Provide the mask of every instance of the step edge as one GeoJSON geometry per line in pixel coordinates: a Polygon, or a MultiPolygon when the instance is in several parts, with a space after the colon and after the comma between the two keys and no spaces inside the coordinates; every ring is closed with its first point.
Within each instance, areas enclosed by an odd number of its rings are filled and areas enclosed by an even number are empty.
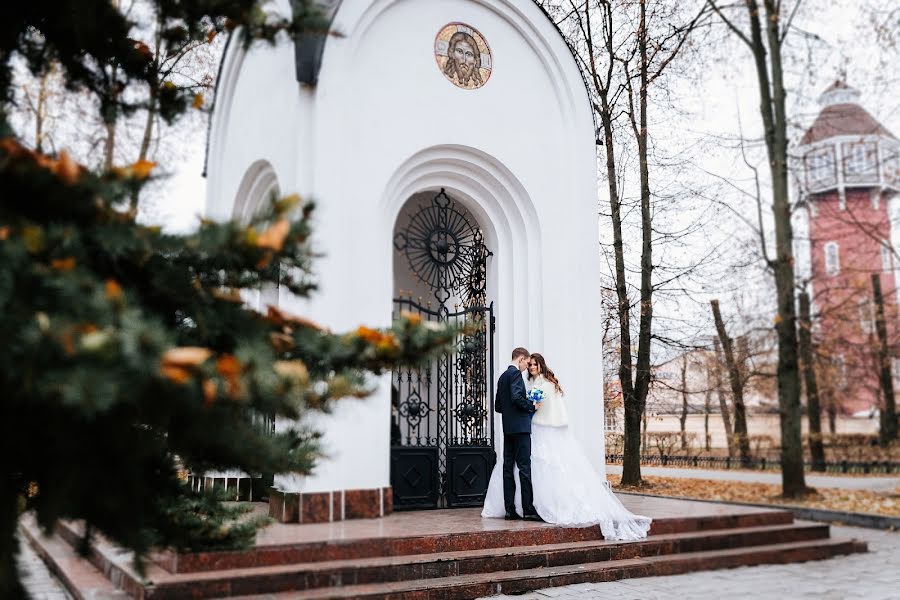
{"type": "MultiPolygon", "coordinates": [[[[157,585],[178,584],[189,581],[214,581],[226,573],[242,570],[247,575],[283,575],[293,573],[324,572],[358,565],[360,561],[372,561],[364,568],[377,568],[383,566],[404,566],[472,559],[487,558],[493,556],[528,555],[596,548],[620,548],[636,545],[654,545],[659,542],[686,541],[710,536],[723,537],[734,535],[750,535],[758,533],[772,533],[789,531],[804,532],[819,530],[825,535],[805,541],[829,540],[829,525],[820,523],[766,526],[748,528],[713,530],[659,535],[636,541],[610,541],[602,540],[501,548],[490,548],[471,551],[456,551],[370,558],[269,565],[209,571],[198,571],[174,574],[171,579],[157,585]],[[388,562],[399,558],[410,559],[400,563],[388,562]],[[513,550],[521,548],[528,549],[524,551],[513,550]]],[[[766,544],[757,544],[740,547],[758,547],[766,544]]],[[[672,552],[665,555],[685,554],[672,552]]]]}
{"type": "MultiPolygon", "coordinates": [[[[449,533],[391,537],[364,537],[342,540],[324,540],[318,541],[267,545],[246,550],[229,550],[178,554],[176,565],[185,557],[208,555],[214,555],[224,558],[238,556],[252,556],[256,553],[299,550],[330,546],[347,547],[363,544],[377,544],[389,541],[396,546],[413,540],[434,541],[445,539],[448,535],[463,536],[477,536],[528,531],[543,531],[553,526],[522,529],[503,529],[492,531],[449,533]]],[[[764,517],[774,521],[759,526],[787,525],[793,523],[793,515],[790,511],[774,509],[759,509],[761,510],[738,514],[714,515],[704,515],[693,517],[666,517],[654,520],[655,523],[666,524],[674,522],[687,522],[691,524],[690,528],[676,533],[696,533],[738,528],[731,527],[707,528],[708,524],[723,520],[735,520],[764,517]]],[[[156,562],[163,568],[172,573],[188,573],[209,571],[214,569],[193,568],[169,570],[166,565],[156,562]]],[[[596,524],[584,527],[564,526],[558,528],[571,531],[594,528],[600,529],[596,524]]],[[[390,556],[408,556],[423,554],[420,552],[399,552],[390,556]]],[[[653,534],[651,528],[651,535],[670,535],[669,533],[653,534]]],[[[514,547],[530,546],[534,544],[522,544],[514,547]]],[[[363,555],[355,558],[368,558],[363,555]]],[[[598,542],[603,539],[601,533],[598,542]]]]}
{"type": "MultiPolygon", "coordinates": [[[[614,571],[621,568],[647,566],[665,561],[686,562],[703,558],[707,555],[726,552],[728,556],[737,557],[743,554],[756,554],[771,553],[778,554],[809,548],[825,550],[827,555],[809,560],[822,560],[854,553],[858,540],[832,538],[823,543],[801,542],[733,549],[726,551],[707,551],[648,557],[641,557],[596,563],[584,563],[580,565],[581,569],[557,567],[498,572],[454,577],[459,578],[479,579],[483,581],[450,581],[454,578],[434,578],[377,584],[365,584],[357,586],[345,586],[341,588],[304,590],[293,592],[283,592],[298,600],[304,598],[329,597],[329,592],[346,595],[354,593],[354,589],[365,588],[374,589],[369,595],[381,593],[373,588],[385,587],[385,592],[395,593],[406,593],[434,589],[434,584],[425,582],[442,581],[441,587],[446,588],[456,585],[473,585],[496,582],[502,584],[504,578],[507,582],[522,579],[534,574],[533,579],[550,579],[580,572],[614,571]],[[487,576],[492,576],[485,582],[487,576]],[[555,570],[550,574],[549,569],[555,570]]],[[[719,570],[734,567],[720,567],[722,568],[689,570],[683,572],[699,572],[707,570],[719,570]]],[[[746,566],[756,566],[769,563],[761,561],[746,566]]],[[[638,575],[633,577],[621,577],[618,579],[643,577],[638,575]]],[[[350,596],[364,598],[362,595],[350,596]]],[[[504,593],[500,589],[495,593],[504,593]]],[[[536,587],[528,589],[545,589],[536,587]]],[[[275,593],[272,598],[279,597],[275,593]]]]}
{"type": "Polygon", "coordinates": [[[21,543],[26,543],[30,545],[52,574],[75,600],[101,600],[126,599],[130,597],[115,585],[101,570],[78,554],[65,539],[56,534],[46,536],[35,522],[24,523],[20,520],[18,528],[22,534],[21,543]],[[94,583],[80,579],[65,564],[66,559],[82,562],[92,571],[94,583]],[[86,596],[82,591],[87,585],[89,590],[86,596]]]}

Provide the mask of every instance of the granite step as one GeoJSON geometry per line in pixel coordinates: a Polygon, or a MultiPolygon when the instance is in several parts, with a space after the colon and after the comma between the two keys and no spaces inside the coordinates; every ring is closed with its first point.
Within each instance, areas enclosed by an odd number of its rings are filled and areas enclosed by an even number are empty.
{"type": "Polygon", "coordinates": [[[126,600],[129,596],[113,584],[111,580],[80,556],[71,545],[58,536],[45,536],[30,517],[25,517],[19,529],[22,534],[22,543],[29,543],[48,567],[49,571],[59,580],[76,600],[126,600]]]}
{"type": "MultiPolygon", "coordinates": [[[[595,540],[505,548],[496,548],[313,562],[212,571],[172,574],[154,565],[148,569],[146,581],[132,571],[129,555],[124,555],[113,545],[99,538],[94,542],[91,558],[93,564],[116,579],[120,585],[134,595],[157,599],[186,598],[211,598],[263,592],[272,593],[284,591],[450,577],[462,575],[556,567],[586,563],[613,562],[632,558],[718,550],[805,541],[827,540],[830,526],[822,524],[787,524],[655,535],[637,542],[622,542],[595,540]]],[[[70,525],[66,535],[73,543],[77,538],[77,532],[70,525]]]]}
{"type": "Polygon", "coordinates": [[[814,540],[752,547],[633,558],[619,560],[498,572],[463,575],[398,582],[349,586],[277,593],[237,596],[233,600],[285,600],[289,599],[332,600],[358,599],[363,600],[463,600],[498,594],[517,594],[539,589],[582,583],[605,582],[637,577],[680,574],[697,571],[723,569],[766,564],[794,563],[825,559],[840,555],[867,551],[865,543],[852,540],[814,540]]]}
{"type": "MultiPolygon", "coordinates": [[[[369,537],[288,544],[274,544],[260,545],[250,550],[186,553],[165,552],[155,555],[154,561],[171,573],[211,571],[324,561],[359,559],[386,556],[393,556],[540,545],[604,540],[599,527],[560,527],[547,525],[525,528],[518,527],[513,524],[507,529],[446,534],[385,537],[369,537]]],[[[792,512],[779,510],[763,510],[756,512],[655,519],[649,535],[655,535],[789,524],[793,522],[792,512]]]]}

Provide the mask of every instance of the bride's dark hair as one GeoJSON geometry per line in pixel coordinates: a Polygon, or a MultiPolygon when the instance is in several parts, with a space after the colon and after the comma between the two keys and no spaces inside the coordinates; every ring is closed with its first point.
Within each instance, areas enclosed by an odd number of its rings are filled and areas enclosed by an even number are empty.
{"type": "MultiPolygon", "coordinates": [[[[531,353],[530,359],[534,360],[539,369],[539,374],[544,376],[544,378],[554,384],[556,390],[559,394],[563,394],[563,391],[553,371],[549,369],[543,356],[538,353],[531,353]]],[[[533,378],[529,371],[529,379],[533,378]]]]}

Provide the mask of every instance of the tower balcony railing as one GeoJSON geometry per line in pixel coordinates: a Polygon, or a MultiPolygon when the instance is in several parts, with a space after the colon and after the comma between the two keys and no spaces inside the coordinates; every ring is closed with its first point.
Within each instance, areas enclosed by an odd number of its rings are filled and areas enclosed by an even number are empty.
{"type": "Polygon", "coordinates": [[[833,137],[813,144],[798,147],[792,162],[798,185],[803,196],[834,191],[841,193],[848,189],[871,188],[885,190],[900,191],[900,141],[882,136],[854,136],[833,137]]]}

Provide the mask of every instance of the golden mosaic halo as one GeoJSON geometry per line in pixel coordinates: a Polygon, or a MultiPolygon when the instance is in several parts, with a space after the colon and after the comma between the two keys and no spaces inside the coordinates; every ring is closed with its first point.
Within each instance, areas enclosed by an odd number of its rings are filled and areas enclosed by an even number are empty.
{"type": "Polygon", "coordinates": [[[477,89],[486,84],[492,72],[493,60],[490,48],[481,33],[470,25],[459,22],[453,22],[443,26],[436,36],[434,46],[435,59],[442,74],[453,84],[464,89],[477,89]]]}

